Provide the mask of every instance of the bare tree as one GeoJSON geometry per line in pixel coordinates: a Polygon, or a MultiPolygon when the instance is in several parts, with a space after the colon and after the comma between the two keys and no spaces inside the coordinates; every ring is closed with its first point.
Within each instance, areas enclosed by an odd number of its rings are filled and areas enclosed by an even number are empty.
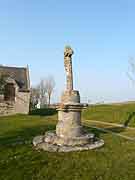
{"type": "Polygon", "coordinates": [[[35,107],[37,104],[40,97],[39,89],[36,87],[31,87],[30,101],[31,108],[35,108],[35,107]]]}
{"type": "Polygon", "coordinates": [[[47,96],[46,98],[47,94],[47,89],[46,84],[46,80],[44,77],[42,80],[41,78],[40,84],[39,82],[38,88],[40,96],[40,100],[42,108],[47,102],[47,96]]]}
{"type": "Polygon", "coordinates": [[[31,89],[31,103],[32,107],[34,107],[40,102],[41,107],[43,107],[47,104],[50,105],[52,93],[53,93],[55,85],[55,81],[53,77],[54,76],[48,76],[47,78],[43,78],[41,79],[39,84],[36,87],[32,88],[31,89]]]}
{"type": "Polygon", "coordinates": [[[129,62],[129,66],[127,74],[128,78],[133,82],[131,83],[135,83],[135,59],[132,57],[130,57],[128,61],[129,62]]]}
{"type": "Polygon", "coordinates": [[[48,76],[46,79],[46,91],[48,99],[48,105],[50,105],[51,101],[51,97],[55,87],[55,81],[53,76],[48,76]]]}

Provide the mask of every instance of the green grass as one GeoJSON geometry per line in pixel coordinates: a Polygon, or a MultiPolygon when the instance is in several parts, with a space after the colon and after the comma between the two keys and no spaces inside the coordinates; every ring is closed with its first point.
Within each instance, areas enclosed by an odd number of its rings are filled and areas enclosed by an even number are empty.
{"type": "MultiPolygon", "coordinates": [[[[99,149],[88,151],[81,152],[59,153],[52,153],[40,151],[36,151],[33,147],[31,143],[34,136],[45,133],[45,131],[51,130],[55,129],[57,115],[49,116],[37,116],[15,115],[17,116],[4,117],[0,117],[0,180],[135,180],[135,173],[134,169],[135,165],[135,142],[126,140],[122,138],[108,133],[104,133],[98,130],[98,131],[88,126],[84,127],[90,132],[94,132],[98,137],[103,138],[105,142],[105,146],[99,149]]],[[[133,113],[134,108],[126,105],[127,106],[120,110],[120,107],[108,106],[103,106],[93,107],[83,113],[83,118],[108,121],[113,122],[113,117],[112,115],[116,108],[116,110],[121,112],[119,116],[121,118],[116,122],[123,122],[122,120],[126,113],[124,112],[132,111],[133,113]]]]}
{"type": "Polygon", "coordinates": [[[132,103],[130,104],[111,105],[99,105],[91,106],[86,110],[83,113],[83,118],[89,120],[94,120],[108,122],[119,123],[123,124],[127,122],[127,124],[131,126],[135,126],[135,103],[132,103]]]}

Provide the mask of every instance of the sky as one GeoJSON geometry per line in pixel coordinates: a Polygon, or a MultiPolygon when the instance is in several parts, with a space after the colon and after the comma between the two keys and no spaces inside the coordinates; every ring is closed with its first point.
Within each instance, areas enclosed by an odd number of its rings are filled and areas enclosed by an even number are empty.
{"type": "Polygon", "coordinates": [[[65,75],[63,61],[64,46],[69,45],[74,49],[73,62],[74,79],[75,89],[79,90],[81,95],[82,101],[88,101],[93,103],[100,102],[110,102],[135,100],[135,86],[129,79],[126,72],[129,71],[129,66],[128,61],[130,57],[135,57],[135,0],[74,0],[21,0],[0,0],[0,64],[11,66],[25,66],[29,65],[30,71],[31,85],[35,86],[41,79],[50,75],[54,76],[56,83],[55,91],[53,95],[53,101],[55,102],[59,101],[60,96],[65,87],[65,75]]]}

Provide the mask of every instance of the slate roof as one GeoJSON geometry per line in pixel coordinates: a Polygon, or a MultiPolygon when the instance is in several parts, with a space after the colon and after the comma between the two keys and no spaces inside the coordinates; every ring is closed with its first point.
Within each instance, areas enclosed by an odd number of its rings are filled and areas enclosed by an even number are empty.
{"type": "Polygon", "coordinates": [[[15,80],[19,87],[19,91],[29,91],[30,89],[30,82],[29,75],[29,71],[28,67],[24,68],[26,67],[15,67],[1,66],[0,64],[0,76],[2,75],[6,76],[5,75],[10,77],[15,80]]]}

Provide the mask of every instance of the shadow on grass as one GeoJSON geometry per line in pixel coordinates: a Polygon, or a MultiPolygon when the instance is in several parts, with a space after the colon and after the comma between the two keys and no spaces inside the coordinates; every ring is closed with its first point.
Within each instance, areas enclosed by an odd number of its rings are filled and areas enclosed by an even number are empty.
{"type": "Polygon", "coordinates": [[[101,127],[101,129],[102,130],[98,129],[92,127],[84,126],[84,127],[86,131],[87,132],[95,134],[95,137],[100,138],[101,135],[104,134],[109,134],[110,132],[109,131],[113,132],[114,133],[120,133],[125,131],[125,127],[117,127],[103,128],[103,131],[101,127]]]}
{"type": "Polygon", "coordinates": [[[29,114],[32,115],[37,115],[40,116],[38,115],[43,116],[51,116],[57,114],[57,113],[56,109],[50,108],[44,108],[40,109],[37,109],[31,110],[29,114]]]}
{"type": "Polygon", "coordinates": [[[96,134],[95,135],[95,137],[100,138],[101,134],[104,134],[104,132],[98,129],[92,128],[93,127],[83,126],[85,131],[88,133],[96,134]]]}
{"type": "MultiPolygon", "coordinates": [[[[35,126],[22,128],[21,128],[18,130],[11,131],[2,135],[0,138],[0,145],[9,146],[21,144],[27,144],[25,143],[31,144],[34,137],[36,136],[45,134],[46,131],[55,130],[56,125],[50,124],[46,125],[35,126]]],[[[91,128],[93,127],[84,126],[85,131],[91,133],[95,134],[95,137],[100,138],[101,135],[109,133],[110,132],[106,132],[99,129],[91,128]]],[[[126,129],[123,127],[115,127],[111,128],[107,128],[104,130],[108,130],[117,133],[123,132],[126,129]]]]}
{"type": "Polygon", "coordinates": [[[55,129],[55,125],[39,125],[41,126],[37,126],[22,128],[18,130],[9,132],[10,133],[3,134],[0,138],[0,145],[5,145],[9,146],[15,144],[25,144],[27,141],[30,145],[31,144],[33,137],[44,134],[47,131],[53,130],[55,129]]]}
{"type": "Polygon", "coordinates": [[[124,123],[124,127],[128,127],[128,126],[131,121],[134,116],[135,118],[135,112],[131,112],[128,117],[127,119],[124,123]]]}
{"type": "Polygon", "coordinates": [[[105,130],[110,131],[116,133],[120,133],[125,131],[125,127],[112,127],[108,128],[105,128],[105,130]]]}

